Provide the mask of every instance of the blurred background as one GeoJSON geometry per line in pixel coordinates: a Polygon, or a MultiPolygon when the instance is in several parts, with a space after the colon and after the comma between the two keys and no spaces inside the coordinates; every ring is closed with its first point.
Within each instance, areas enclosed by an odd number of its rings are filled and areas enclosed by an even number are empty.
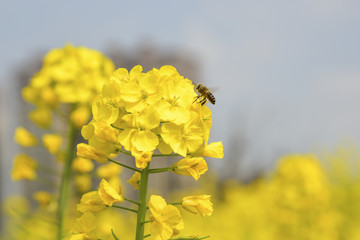
{"type": "Polygon", "coordinates": [[[21,97],[21,88],[27,84],[32,75],[40,69],[42,58],[50,49],[63,47],[67,43],[99,50],[112,59],[117,67],[125,67],[129,69],[138,64],[143,65],[145,71],[168,64],[175,66],[181,74],[195,82],[215,89],[216,105],[210,106],[213,116],[213,126],[209,141],[223,141],[225,155],[224,159],[211,159],[207,162],[220,179],[235,179],[248,183],[263,173],[274,168],[277,159],[288,153],[320,153],[340,145],[358,146],[360,138],[360,27],[360,2],[355,0],[251,1],[212,1],[206,0],[186,1],[62,1],[57,3],[45,1],[0,1],[1,46],[0,63],[0,85],[1,181],[0,196],[2,200],[11,194],[21,192],[21,184],[11,183],[10,176],[12,159],[19,150],[13,139],[14,129],[27,121],[25,113],[28,109],[21,97]]]}

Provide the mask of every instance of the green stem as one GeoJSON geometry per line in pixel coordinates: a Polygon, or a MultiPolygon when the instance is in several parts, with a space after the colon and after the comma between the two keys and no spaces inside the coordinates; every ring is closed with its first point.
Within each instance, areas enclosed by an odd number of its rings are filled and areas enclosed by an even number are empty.
{"type": "Polygon", "coordinates": [[[117,208],[129,211],[137,213],[139,211],[132,209],[120,206],[112,205],[111,207],[117,208]]]}
{"type": "Polygon", "coordinates": [[[139,203],[130,199],[124,198],[124,200],[135,204],[138,205],[139,205],[139,203]]]}
{"type": "Polygon", "coordinates": [[[130,152],[127,152],[120,149],[119,151],[118,149],[119,152],[127,155],[132,156],[130,152]]]}
{"type": "Polygon", "coordinates": [[[145,238],[152,236],[150,235],[152,234],[148,234],[143,237],[145,238]]]}
{"type": "Polygon", "coordinates": [[[176,167],[170,167],[166,168],[157,168],[151,169],[150,168],[149,173],[159,173],[163,172],[170,171],[174,170],[176,167]]]}
{"type": "Polygon", "coordinates": [[[138,200],[139,205],[137,215],[136,237],[136,240],[143,240],[144,238],[144,226],[146,226],[142,223],[145,222],[145,218],[146,214],[147,206],[146,202],[147,198],[147,193],[148,183],[149,171],[150,163],[148,163],[146,168],[144,168],[141,172],[141,177],[139,187],[139,202],[138,200]]]}
{"type": "Polygon", "coordinates": [[[63,237],[63,233],[65,222],[66,215],[67,211],[67,203],[69,198],[70,186],[71,174],[72,172],[71,167],[74,156],[77,130],[75,126],[69,121],[69,130],[67,140],[67,150],[64,164],[59,192],[59,203],[57,216],[58,218],[58,227],[57,240],[61,240],[63,237]]]}
{"type": "Polygon", "coordinates": [[[141,170],[131,167],[116,161],[111,159],[108,159],[108,161],[112,162],[126,168],[130,169],[134,171],[141,172],[141,170]]]}
{"type": "Polygon", "coordinates": [[[173,203],[169,203],[169,204],[174,205],[182,205],[182,202],[177,202],[173,203]]]}

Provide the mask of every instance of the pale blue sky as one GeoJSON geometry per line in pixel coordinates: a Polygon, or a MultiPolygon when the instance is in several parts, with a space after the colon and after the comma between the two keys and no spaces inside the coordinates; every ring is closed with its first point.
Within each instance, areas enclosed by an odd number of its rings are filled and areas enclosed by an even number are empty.
{"type": "MultiPolygon", "coordinates": [[[[217,101],[216,106],[212,106],[214,123],[211,139],[215,141],[223,140],[225,147],[225,158],[230,146],[230,136],[245,140],[246,144],[243,160],[248,167],[267,167],[283,154],[288,153],[315,151],[322,147],[330,148],[348,139],[358,142],[360,138],[360,2],[343,0],[257,1],[170,1],[57,1],[0,1],[1,53],[0,57],[1,101],[6,103],[2,108],[3,123],[7,128],[3,134],[3,139],[9,138],[18,124],[15,119],[16,105],[12,105],[11,71],[34,53],[62,46],[67,42],[102,50],[110,43],[117,42],[125,48],[134,49],[143,39],[149,39],[158,46],[180,52],[190,52],[201,62],[200,81],[219,89],[215,94],[217,101]]],[[[13,149],[11,143],[6,144],[5,157],[11,157],[15,154],[6,149],[13,149]]],[[[221,168],[222,161],[214,160],[218,164],[221,168]]]]}

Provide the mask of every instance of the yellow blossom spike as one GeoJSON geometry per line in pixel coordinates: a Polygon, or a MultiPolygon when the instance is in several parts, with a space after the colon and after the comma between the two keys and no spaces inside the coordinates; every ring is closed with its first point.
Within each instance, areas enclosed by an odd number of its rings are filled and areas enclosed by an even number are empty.
{"type": "Polygon", "coordinates": [[[77,154],[80,158],[81,157],[88,159],[92,159],[100,163],[104,163],[108,162],[108,154],[105,153],[91,146],[84,143],[81,143],[77,145],[77,154]]]}
{"type": "Polygon", "coordinates": [[[45,134],[42,136],[42,140],[45,147],[51,154],[56,154],[59,150],[62,144],[62,138],[60,135],[56,134],[45,134]]]}
{"type": "Polygon", "coordinates": [[[209,195],[198,195],[196,196],[188,196],[183,198],[182,201],[182,205],[184,209],[196,214],[190,207],[195,208],[195,209],[202,217],[206,216],[210,216],[212,214],[213,210],[211,200],[210,202],[211,196],[209,195]]]}
{"type": "Polygon", "coordinates": [[[38,144],[38,140],[37,137],[24,128],[22,127],[18,127],[17,129],[16,127],[14,138],[15,142],[24,147],[30,147],[35,146],[38,144]]]}
{"type": "Polygon", "coordinates": [[[90,212],[94,212],[101,211],[106,209],[106,205],[102,199],[100,197],[98,191],[90,191],[92,192],[85,193],[81,198],[80,203],[76,205],[77,211],[82,212],[82,213],[90,211],[90,212]]]}
{"type": "Polygon", "coordinates": [[[132,177],[128,180],[125,182],[127,182],[133,186],[134,186],[134,190],[138,190],[139,189],[139,185],[141,177],[141,174],[139,172],[135,172],[132,177]]]}
{"type": "Polygon", "coordinates": [[[191,158],[190,156],[179,161],[172,165],[172,168],[174,168],[173,172],[180,175],[191,176],[196,180],[198,180],[200,176],[201,175],[205,173],[208,169],[206,162],[202,157],[195,157],[191,158]]]}
{"type": "Polygon", "coordinates": [[[98,192],[100,197],[104,202],[106,205],[111,206],[116,202],[123,202],[124,200],[121,194],[122,194],[120,191],[120,195],[105,179],[102,179],[99,186],[98,192]]]}
{"type": "Polygon", "coordinates": [[[14,181],[23,180],[21,179],[30,180],[34,180],[37,176],[36,169],[38,168],[38,164],[36,160],[32,158],[25,154],[18,154],[14,159],[14,164],[11,173],[11,177],[14,181]]]}

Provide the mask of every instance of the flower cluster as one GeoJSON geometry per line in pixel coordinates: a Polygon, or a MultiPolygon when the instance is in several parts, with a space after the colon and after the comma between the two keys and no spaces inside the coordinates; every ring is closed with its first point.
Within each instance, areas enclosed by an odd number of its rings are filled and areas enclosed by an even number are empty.
{"type": "Polygon", "coordinates": [[[51,50],[45,57],[43,61],[43,66],[41,70],[33,76],[29,85],[25,87],[22,91],[23,98],[27,101],[35,105],[36,109],[29,113],[29,118],[39,126],[45,128],[51,126],[51,110],[57,109],[60,103],[72,103],[77,105],[69,118],[79,127],[88,122],[89,115],[89,107],[94,99],[101,90],[103,84],[114,70],[114,66],[111,60],[107,58],[98,51],[82,47],[75,47],[69,44],[63,48],[51,50]]]}
{"type": "MultiPolygon", "coordinates": [[[[168,204],[161,196],[152,195],[148,202],[146,192],[149,174],[170,171],[180,175],[191,176],[196,180],[208,170],[204,157],[223,158],[223,146],[221,142],[208,143],[210,130],[212,124],[210,108],[198,103],[194,85],[190,80],[180,75],[173,66],[164,66],[159,69],[153,69],[147,72],[142,72],[142,67],[138,65],[129,71],[123,68],[116,70],[104,85],[100,96],[96,98],[92,106],[92,120],[81,129],[82,136],[89,142],[77,144],[77,154],[80,159],[92,159],[102,164],[109,161],[135,171],[133,175],[127,182],[134,186],[135,190],[140,189],[138,202],[123,197],[122,188],[119,192],[109,184],[105,189],[103,179],[98,191],[85,193],[77,207],[79,211],[84,213],[104,210],[107,205],[135,212],[138,214],[137,220],[136,239],[144,239],[144,223],[151,222],[150,233],[154,239],[165,240],[179,234],[184,225],[179,209],[173,205],[180,205],[189,212],[203,216],[211,216],[212,210],[211,195],[185,196],[181,202],[168,204]],[[150,169],[150,163],[154,157],[162,157],[165,156],[179,156],[184,157],[170,167],[150,169]],[[136,168],[130,167],[112,158],[121,153],[134,156],[136,168]],[[138,205],[137,210],[112,204],[125,200],[138,205]],[[145,221],[147,208],[150,212],[149,221],[145,221]]],[[[82,234],[81,231],[72,233],[82,234]]]]}
{"type": "MultiPolygon", "coordinates": [[[[34,199],[39,202],[40,207],[46,206],[53,211],[57,211],[57,231],[55,231],[58,240],[63,239],[68,201],[70,194],[72,181],[71,177],[74,176],[74,182],[79,192],[86,192],[92,189],[92,177],[90,172],[94,169],[93,163],[87,159],[78,158],[74,161],[76,146],[76,140],[80,132],[80,128],[89,121],[92,104],[95,98],[102,91],[102,86],[114,70],[114,63],[98,51],[82,47],[75,47],[69,44],[63,48],[53,49],[44,57],[42,69],[31,78],[29,85],[22,89],[22,95],[25,101],[35,105],[35,109],[29,113],[30,120],[45,131],[41,130],[41,136],[36,136],[23,127],[18,127],[15,131],[14,140],[23,147],[35,147],[40,143],[52,155],[56,157],[57,163],[63,166],[55,169],[50,166],[44,166],[36,160],[23,153],[16,156],[11,174],[12,180],[35,180],[42,184],[58,187],[56,197],[52,197],[44,192],[33,195],[34,199]],[[43,173],[49,173],[56,176],[59,171],[61,177],[60,184],[52,184],[55,180],[43,175],[43,173]],[[66,126],[68,131],[64,134],[66,126]],[[38,175],[37,169],[42,173],[38,175]],[[73,170],[77,174],[72,174],[73,170]]],[[[104,198],[110,193],[110,199],[115,190],[108,193],[110,184],[119,188],[121,182],[116,176],[119,172],[119,166],[112,167],[110,171],[106,170],[106,165],[99,169],[98,175],[109,180],[109,186],[103,183],[105,191],[101,191],[104,198]]]]}
{"type": "Polygon", "coordinates": [[[134,156],[137,168],[144,169],[151,160],[153,153],[157,149],[163,154],[169,154],[174,153],[185,158],[173,166],[174,172],[179,174],[192,176],[196,179],[208,169],[203,156],[223,158],[223,148],[221,142],[208,144],[210,130],[212,123],[210,109],[194,101],[197,95],[194,90],[194,83],[180,75],[174,67],[166,66],[143,73],[141,66],[136,66],[129,72],[123,68],[116,70],[111,76],[109,81],[104,84],[101,97],[97,98],[92,106],[93,120],[82,128],[82,134],[89,144],[78,144],[78,156],[93,159],[101,163],[107,162],[110,154],[121,152],[123,148],[134,156]]]}

